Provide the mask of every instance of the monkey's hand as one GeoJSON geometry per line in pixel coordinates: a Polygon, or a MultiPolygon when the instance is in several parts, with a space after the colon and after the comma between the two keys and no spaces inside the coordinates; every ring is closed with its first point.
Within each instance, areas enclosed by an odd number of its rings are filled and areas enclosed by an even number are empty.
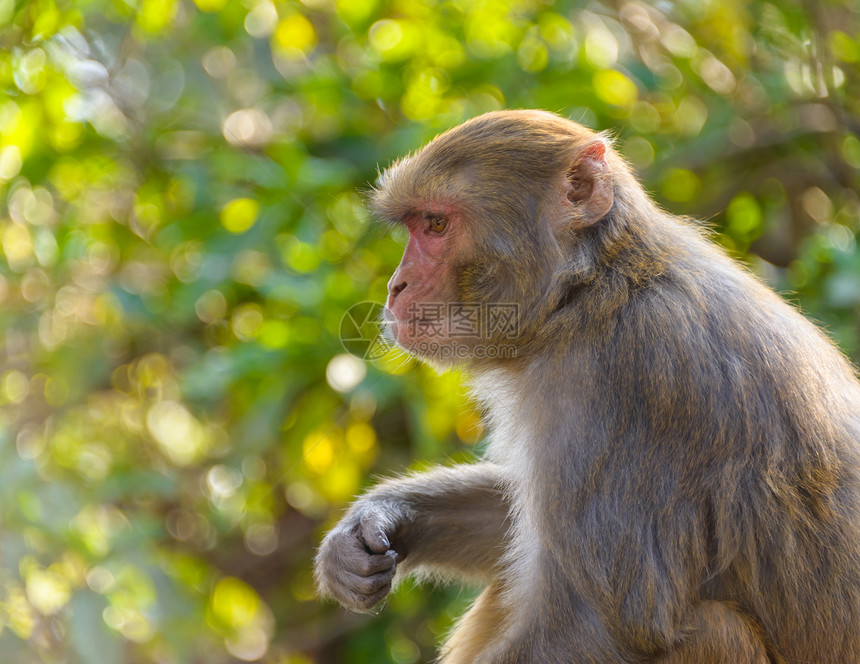
{"type": "Polygon", "coordinates": [[[369,501],[365,499],[357,503],[344,518],[323,540],[315,560],[315,577],[320,594],[333,597],[345,607],[356,611],[368,611],[390,592],[397,563],[402,556],[391,547],[391,538],[401,517],[392,506],[369,501]]]}

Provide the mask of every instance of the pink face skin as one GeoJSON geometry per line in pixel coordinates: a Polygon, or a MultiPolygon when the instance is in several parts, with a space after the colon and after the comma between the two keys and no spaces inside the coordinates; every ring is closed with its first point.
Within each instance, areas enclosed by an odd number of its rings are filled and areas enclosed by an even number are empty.
{"type": "Polygon", "coordinates": [[[427,354],[422,343],[442,345],[450,341],[446,334],[447,321],[445,317],[448,303],[457,301],[457,297],[452,264],[454,239],[463,235],[454,210],[434,206],[431,210],[418,212],[409,215],[402,221],[409,232],[409,237],[401,262],[388,283],[388,297],[385,314],[392,338],[404,349],[423,355],[427,354]]]}

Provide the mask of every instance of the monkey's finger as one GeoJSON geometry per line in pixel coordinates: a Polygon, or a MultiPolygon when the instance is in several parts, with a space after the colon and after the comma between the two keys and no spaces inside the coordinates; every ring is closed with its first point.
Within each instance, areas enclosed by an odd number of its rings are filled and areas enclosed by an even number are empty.
{"type": "Polygon", "coordinates": [[[353,566],[355,571],[362,576],[370,576],[385,571],[391,571],[393,573],[396,563],[395,556],[387,554],[376,554],[368,555],[362,552],[362,555],[355,560],[353,566]]]}
{"type": "Polygon", "coordinates": [[[349,572],[344,574],[343,582],[345,587],[355,596],[373,596],[383,589],[390,588],[394,574],[393,570],[387,570],[371,576],[362,576],[349,572]]]}
{"type": "Polygon", "coordinates": [[[383,554],[391,548],[390,542],[388,537],[378,523],[370,523],[361,525],[360,535],[365,547],[371,552],[377,554],[383,554]]]}
{"type": "Polygon", "coordinates": [[[356,599],[359,606],[362,610],[368,610],[372,608],[387,596],[390,591],[390,584],[387,586],[370,596],[358,596],[356,599]]]}

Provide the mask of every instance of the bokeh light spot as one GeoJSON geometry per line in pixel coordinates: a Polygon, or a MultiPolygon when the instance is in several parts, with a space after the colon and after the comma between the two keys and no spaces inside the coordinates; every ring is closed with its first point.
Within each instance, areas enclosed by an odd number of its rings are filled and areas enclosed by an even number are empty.
{"type": "Polygon", "coordinates": [[[296,13],[286,17],[278,23],[273,36],[273,40],[275,47],[288,57],[292,54],[304,55],[313,50],[317,43],[317,34],[313,25],[304,15],[296,13]]]}
{"type": "Polygon", "coordinates": [[[357,386],[364,380],[367,370],[364,362],[350,354],[339,354],[331,359],[326,369],[326,378],[329,385],[335,390],[339,392],[349,392],[357,386]]]}
{"type": "Polygon", "coordinates": [[[214,615],[221,623],[228,627],[239,628],[249,625],[257,617],[261,602],[256,592],[248,585],[236,577],[225,577],[218,581],[212,594],[211,601],[211,608],[214,615]]]}
{"type": "Polygon", "coordinates": [[[209,13],[216,12],[222,9],[228,0],[193,0],[194,3],[201,11],[209,13]]]}
{"type": "Polygon", "coordinates": [[[762,220],[762,213],[758,203],[754,197],[747,192],[741,192],[734,197],[727,208],[726,213],[729,228],[734,234],[742,236],[750,233],[757,229],[760,225],[762,220]]]}
{"type": "Polygon", "coordinates": [[[595,73],[593,78],[594,92],[605,103],[615,106],[630,106],[637,100],[638,92],[635,83],[622,73],[614,70],[603,70],[595,73]]]}
{"type": "Polygon", "coordinates": [[[395,49],[403,38],[403,31],[398,22],[390,19],[384,19],[373,24],[370,29],[368,35],[368,40],[372,48],[381,54],[395,49]]]}
{"type": "Polygon", "coordinates": [[[697,175],[690,170],[678,168],[674,168],[668,170],[662,181],[662,191],[664,196],[671,201],[680,202],[687,202],[693,200],[698,194],[701,188],[701,184],[697,175]]]}
{"type": "Polygon", "coordinates": [[[256,222],[260,207],[258,202],[253,199],[247,198],[239,198],[231,201],[222,208],[220,215],[220,220],[223,227],[232,233],[238,234],[243,233],[250,229],[256,222]]]}
{"type": "Polygon", "coordinates": [[[330,432],[315,431],[305,437],[303,444],[303,459],[306,466],[311,470],[317,473],[322,473],[329,469],[334,461],[335,455],[334,443],[330,432]]]}
{"type": "Polygon", "coordinates": [[[208,443],[205,431],[203,427],[182,404],[172,401],[163,401],[157,403],[149,409],[146,418],[146,424],[151,434],[161,449],[171,461],[180,466],[188,465],[200,459],[208,447],[208,443]]]}
{"type": "Polygon", "coordinates": [[[27,596],[32,606],[43,615],[54,615],[67,604],[71,596],[71,591],[68,581],[62,576],[53,570],[45,570],[33,569],[26,576],[26,588],[27,596]]]}
{"type": "Polygon", "coordinates": [[[601,69],[606,69],[614,65],[618,59],[618,42],[612,33],[604,27],[595,27],[588,31],[585,41],[585,58],[595,67],[601,69]]]}

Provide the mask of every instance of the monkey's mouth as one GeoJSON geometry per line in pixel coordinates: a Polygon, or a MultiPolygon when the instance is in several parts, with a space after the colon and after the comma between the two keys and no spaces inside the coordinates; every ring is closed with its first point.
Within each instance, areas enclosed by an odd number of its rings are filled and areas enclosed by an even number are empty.
{"type": "Polygon", "coordinates": [[[429,325],[438,324],[444,321],[445,317],[432,317],[411,315],[404,318],[400,318],[386,306],[382,311],[380,323],[383,326],[395,325],[399,323],[404,323],[412,325],[429,325]]]}
{"type": "Polygon", "coordinates": [[[398,345],[398,341],[399,331],[398,320],[394,313],[392,313],[387,306],[382,309],[379,322],[380,324],[382,338],[391,345],[398,345]]]}
{"type": "Polygon", "coordinates": [[[398,319],[396,315],[386,306],[382,310],[379,323],[381,327],[386,330],[392,327],[397,325],[398,319]]]}

